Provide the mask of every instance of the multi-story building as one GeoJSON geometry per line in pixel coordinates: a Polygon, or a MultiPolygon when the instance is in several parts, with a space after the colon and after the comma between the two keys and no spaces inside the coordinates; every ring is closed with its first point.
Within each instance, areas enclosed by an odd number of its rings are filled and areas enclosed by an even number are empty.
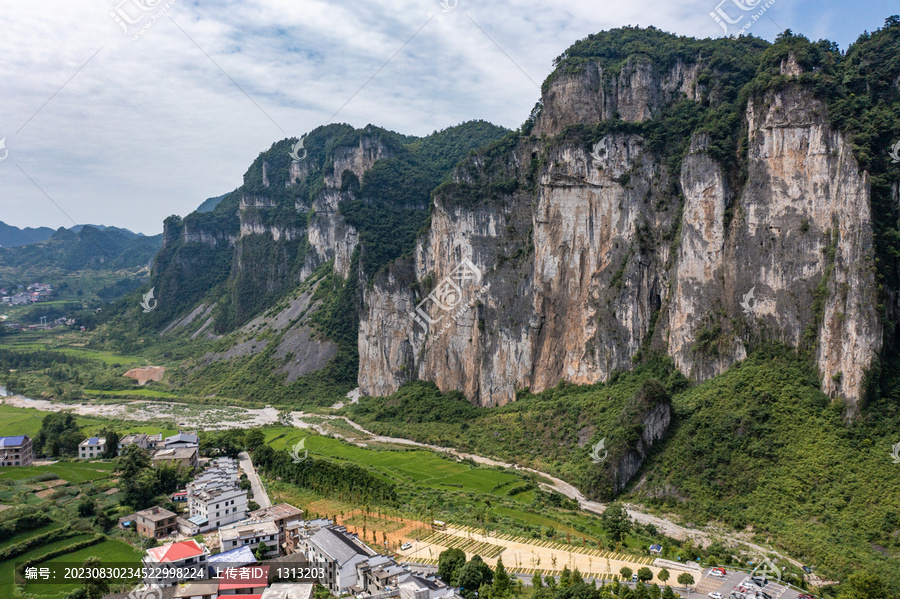
{"type": "Polygon", "coordinates": [[[286,523],[284,532],[282,538],[282,545],[285,554],[289,555],[294,554],[302,554],[303,550],[302,541],[319,529],[332,524],[331,520],[327,519],[315,519],[306,521],[302,520],[292,520],[286,523]]]}
{"type": "Polygon", "coordinates": [[[247,510],[247,492],[239,488],[238,469],[236,460],[229,458],[216,458],[203,473],[187,485],[189,518],[193,521],[195,517],[202,517],[207,521],[201,524],[201,531],[240,521],[245,518],[247,510]]]}
{"type": "Polygon", "coordinates": [[[273,583],[263,591],[261,599],[312,599],[315,585],[311,583],[273,583]]]}
{"type": "Polygon", "coordinates": [[[19,436],[6,436],[0,437],[0,467],[5,466],[28,466],[32,464],[33,460],[32,440],[26,435],[19,436]]]}
{"type": "Polygon", "coordinates": [[[304,511],[286,503],[278,503],[265,508],[258,509],[249,513],[247,519],[253,521],[258,522],[273,521],[277,527],[280,537],[280,542],[284,542],[285,528],[288,522],[301,519],[304,511]]]}
{"type": "Polygon", "coordinates": [[[195,581],[179,584],[174,592],[173,599],[216,599],[218,595],[218,582],[213,580],[203,580],[201,581],[195,581]]]}
{"type": "Polygon", "coordinates": [[[158,506],[155,506],[144,510],[136,512],[134,520],[136,524],[136,528],[138,533],[148,538],[153,538],[160,539],[168,536],[177,530],[177,516],[176,514],[158,506]]]}
{"type": "Polygon", "coordinates": [[[199,447],[199,439],[196,433],[189,433],[179,432],[178,434],[168,437],[161,441],[157,441],[157,449],[172,449],[190,447],[199,447]]]}
{"type": "MultiPolygon", "coordinates": [[[[194,540],[190,540],[167,544],[147,550],[147,554],[142,561],[145,567],[151,572],[159,572],[161,568],[173,571],[188,568],[198,568],[196,579],[202,579],[208,575],[207,566],[209,551],[204,545],[194,540]]],[[[161,587],[171,587],[177,585],[179,579],[149,578],[144,581],[147,585],[157,585],[161,587]]]]}
{"type": "Polygon", "coordinates": [[[262,542],[266,545],[267,551],[264,558],[276,557],[280,555],[281,536],[275,522],[270,520],[263,522],[245,522],[233,524],[219,528],[220,543],[221,551],[225,552],[245,545],[255,552],[262,542]]]}
{"type": "Polygon", "coordinates": [[[106,449],[106,439],[102,437],[91,437],[79,443],[79,458],[84,459],[93,459],[101,457],[106,449]]]}
{"type": "Polygon", "coordinates": [[[433,574],[428,575],[408,572],[405,575],[401,576],[397,583],[397,587],[400,591],[400,599],[440,599],[445,598],[449,599],[455,596],[455,590],[447,585],[433,574]]]}
{"type": "Polygon", "coordinates": [[[133,444],[138,446],[145,450],[149,450],[155,447],[156,443],[161,437],[161,435],[152,436],[142,433],[137,434],[127,434],[118,441],[117,450],[117,454],[120,455],[125,447],[133,444]]]}
{"type": "Polygon", "coordinates": [[[199,467],[199,456],[197,447],[178,447],[174,448],[161,449],[154,452],[152,458],[153,467],[165,464],[191,469],[199,467]]]}
{"type": "Polygon", "coordinates": [[[408,568],[398,564],[389,556],[379,554],[341,526],[335,526],[330,520],[321,519],[310,521],[292,521],[286,524],[286,546],[289,553],[301,554],[307,562],[319,564],[325,569],[325,577],[318,581],[337,595],[348,593],[382,599],[396,597],[400,599],[448,599],[454,595],[454,590],[432,575],[410,572],[408,568]]]}
{"type": "Polygon", "coordinates": [[[328,524],[315,530],[311,528],[306,529],[307,536],[301,536],[297,548],[299,553],[303,554],[309,562],[322,564],[326,576],[318,581],[339,596],[359,589],[356,565],[378,554],[349,532],[343,527],[328,524]]]}
{"type": "Polygon", "coordinates": [[[242,567],[253,564],[257,562],[253,553],[249,547],[242,546],[235,549],[218,553],[210,556],[207,563],[210,578],[218,578],[226,568],[242,567]]]}

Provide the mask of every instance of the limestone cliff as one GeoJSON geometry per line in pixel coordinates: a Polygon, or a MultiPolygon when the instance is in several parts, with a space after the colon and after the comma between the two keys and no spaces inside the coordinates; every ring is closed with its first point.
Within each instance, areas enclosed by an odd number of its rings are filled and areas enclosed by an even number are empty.
{"type": "Polygon", "coordinates": [[[783,82],[776,88],[753,92],[739,114],[743,176],[712,147],[719,141],[697,127],[688,133],[678,166],[654,138],[653,121],[704,103],[716,108],[715,91],[706,87],[716,69],[701,55],[660,67],[644,59],[628,59],[616,71],[589,61],[550,77],[532,132],[474,156],[456,170],[453,182],[435,192],[430,229],[419,239],[414,254],[379,274],[364,295],[359,332],[361,393],[385,396],[410,379],[432,380],[443,390],[457,389],[477,404],[491,406],[514,400],[517,389],[544,390],[563,380],[575,383],[604,382],[615,370],[631,368],[644,351],[664,351],[693,380],[711,378],[745,356],[754,343],[767,339],[814,350],[824,389],[829,395],[848,399],[852,411],[863,392],[863,378],[879,354],[883,342],[874,265],[871,201],[867,173],[858,166],[849,140],[829,123],[827,106],[799,81],[802,74],[796,60],[783,61],[783,82]],[[460,278],[459,267],[472,275],[460,278]]]}

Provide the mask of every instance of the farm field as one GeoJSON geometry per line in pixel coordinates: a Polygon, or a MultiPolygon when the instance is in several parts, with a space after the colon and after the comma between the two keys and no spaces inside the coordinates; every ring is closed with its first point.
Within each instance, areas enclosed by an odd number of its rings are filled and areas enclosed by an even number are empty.
{"type": "MultiPolygon", "coordinates": [[[[142,554],[139,550],[121,541],[115,540],[107,540],[95,545],[82,549],[48,560],[40,565],[63,564],[74,566],[83,563],[85,559],[92,556],[99,557],[106,566],[122,567],[128,565],[138,565],[142,554]]],[[[40,597],[60,597],[80,586],[76,583],[53,585],[28,583],[25,587],[25,592],[40,597]]]]}
{"type": "Polygon", "coordinates": [[[55,474],[60,478],[69,482],[77,483],[109,477],[113,467],[112,463],[106,462],[59,462],[54,464],[42,466],[30,466],[0,471],[0,480],[20,480],[40,474],[51,472],[55,474]]]}
{"type": "Polygon", "coordinates": [[[12,599],[15,588],[14,581],[14,564],[47,554],[58,549],[70,546],[90,538],[91,534],[85,534],[66,539],[60,540],[32,550],[17,557],[13,560],[8,560],[4,562],[0,563],[0,599],[12,599]]]}
{"type": "MultiPolygon", "coordinates": [[[[275,449],[289,450],[297,443],[305,438],[305,448],[311,456],[350,462],[368,469],[385,480],[399,484],[414,484],[440,490],[462,490],[504,496],[512,487],[526,484],[526,480],[516,473],[487,467],[479,467],[447,458],[427,450],[399,450],[363,448],[324,436],[312,435],[307,431],[294,428],[278,427],[264,429],[267,443],[275,449]]],[[[527,491],[520,500],[530,501],[527,491]]]]}
{"type": "Polygon", "coordinates": [[[27,435],[33,438],[37,434],[41,427],[41,422],[43,418],[47,413],[35,409],[17,408],[0,404],[0,436],[27,435]]]}
{"type": "Polygon", "coordinates": [[[4,549],[9,546],[16,544],[36,536],[56,530],[64,526],[60,523],[54,522],[42,527],[35,529],[22,532],[0,542],[0,549],[4,549]]]}
{"type": "MultiPolygon", "coordinates": [[[[401,558],[417,563],[436,564],[438,555],[447,548],[458,548],[465,552],[468,558],[475,554],[480,555],[488,564],[495,565],[497,559],[501,556],[508,571],[532,575],[536,570],[544,575],[553,574],[558,575],[565,566],[571,570],[578,569],[585,577],[600,579],[617,578],[620,568],[626,566],[634,570],[647,566],[655,575],[662,569],[653,565],[655,558],[619,553],[592,547],[569,545],[548,539],[528,539],[514,535],[493,532],[469,526],[459,526],[449,525],[445,531],[425,531],[419,538],[411,540],[411,548],[399,551],[401,558]]],[[[680,572],[673,570],[673,580],[680,572]]],[[[697,574],[693,569],[683,571],[697,574]]]]}

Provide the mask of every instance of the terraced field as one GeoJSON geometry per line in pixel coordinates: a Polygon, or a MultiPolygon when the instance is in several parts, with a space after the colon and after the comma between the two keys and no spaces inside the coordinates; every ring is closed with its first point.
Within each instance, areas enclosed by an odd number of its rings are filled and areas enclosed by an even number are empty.
{"type": "MultiPolygon", "coordinates": [[[[540,539],[535,539],[500,533],[492,536],[509,542],[535,546],[547,549],[563,551],[605,559],[634,562],[643,565],[651,565],[656,558],[650,557],[644,557],[620,553],[593,548],[562,543],[550,540],[540,539]]],[[[488,531],[468,526],[458,526],[457,528],[465,532],[482,536],[491,535],[488,531]]]]}
{"type": "Polygon", "coordinates": [[[420,542],[430,544],[438,545],[442,547],[459,549],[469,554],[475,554],[489,558],[494,558],[500,555],[507,548],[496,545],[442,532],[433,531],[421,539],[420,542]]]}

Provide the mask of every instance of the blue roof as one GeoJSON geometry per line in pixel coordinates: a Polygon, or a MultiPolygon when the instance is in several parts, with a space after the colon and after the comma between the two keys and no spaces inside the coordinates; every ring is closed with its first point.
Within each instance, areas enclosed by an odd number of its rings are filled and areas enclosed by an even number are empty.
{"type": "Polygon", "coordinates": [[[27,437],[26,435],[22,435],[18,436],[10,436],[0,437],[0,446],[5,447],[22,445],[27,437]]]}
{"type": "Polygon", "coordinates": [[[196,525],[201,526],[208,523],[208,518],[204,516],[200,515],[189,518],[188,521],[196,525]]]}
{"type": "Polygon", "coordinates": [[[658,544],[654,544],[650,546],[650,550],[661,550],[662,548],[662,546],[658,544]]]}
{"type": "Polygon", "coordinates": [[[249,546],[242,546],[237,548],[211,556],[207,560],[209,565],[225,562],[237,566],[239,564],[244,565],[256,562],[252,552],[249,546]]]}
{"type": "Polygon", "coordinates": [[[86,441],[88,441],[87,445],[95,445],[99,444],[99,438],[97,437],[91,437],[86,441]]]}

